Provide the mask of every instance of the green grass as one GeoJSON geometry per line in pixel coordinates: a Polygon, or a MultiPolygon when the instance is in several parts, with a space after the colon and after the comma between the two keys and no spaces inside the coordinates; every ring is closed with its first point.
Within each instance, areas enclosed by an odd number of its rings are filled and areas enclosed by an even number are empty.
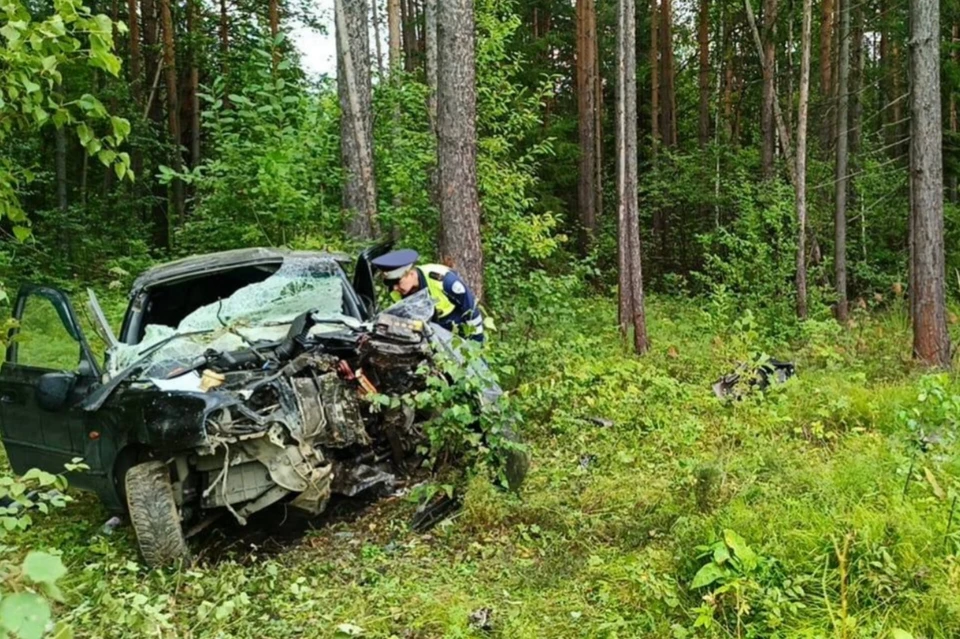
{"type": "Polygon", "coordinates": [[[26,533],[6,537],[9,545],[62,550],[70,571],[64,583],[68,602],[57,611],[83,636],[258,637],[334,637],[340,624],[354,624],[373,637],[891,637],[897,628],[925,638],[960,637],[960,512],[947,530],[951,499],[960,491],[960,450],[956,439],[960,408],[960,385],[953,377],[925,377],[909,363],[909,337],[900,311],[858,315],[854,327],[838,330],[829,322],[808,324],[804,338],[788,343],[747,322],[735,327],[703,313],[693,301],[653,300],[649,312],[653,351],[641,360],[622,351],[614,327],[615,307],[591,298],[530,323],[510,323],[495,338],[496,357],[526,418],[524,433],[533,448],[534,466],[519,497],[502,493],[480,478],[470,482],[462,514],[429,534],[417,535],[406,528],[413,506],[398,499],[372,507],[356,519],[314,529],[279,552],[229,551],[182,572],[152,571],[140,567],[129,527],[106,537],[97,533],[106,515],[90,497],[38,522],[26,533]],[[710,391],[711,382],[754,347],[774,348],[771,354],[796,360],[799,375],[784,386],[732,405],[719,402],[710,391]],[[690,588],[695,574],[707,561],[700,548],[721,538],[726,528],[738,532],[760,558],[757,568],[732,577],[729,592],[690,588]],[[493,609],[493,631],[471,629],[469,613],[481,608],[493,609]],[[942,440],[923,452],[919,431],[940,431],[942,440]]]}

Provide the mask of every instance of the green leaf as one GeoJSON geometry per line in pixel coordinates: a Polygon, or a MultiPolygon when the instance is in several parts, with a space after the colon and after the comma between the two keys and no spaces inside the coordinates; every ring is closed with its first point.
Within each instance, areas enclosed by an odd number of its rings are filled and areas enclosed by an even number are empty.
{"type": "Polygon", "coordinates": [[[721,565],[729,561],[731,557],[727,546],[723,543],[719,543],[714,546],[713,558],[714,562],[721,565]]]}
{"type": "Polygon", "coordinates": [[[126,139],[131,130],[131,125],[127,119],[115,116],[111,116],[111,123],[114,136],[120,141],[126,139]]]}
{"type": "Polygon", "coordinates": [[[97,155],[97,157],[101,162],[104,166],[109,167],[113,163],[117,156],[116,152],[109,149],[105,149],[100,151],[97,155]]]}
{"type": "Polygon", "coordinates": [[[27,227],[17,225],[19,226],[14,226],[12,230],[15,237],[18,241],[23,242],[31,236],[31,230],[27,227]]]}
{"type": "Polygon", "coordinates": [[[36,92],[40,90],[40,85],[26,77],[22,77],[22,82],[27,94],[31,94],[36,92]]]}
{"type": "Polygon", "coordinates": [[[42,596],[29,592],[23,592],[7,596],[0,603],[0,627],[22,639],[40,639],[44,633],[45,628],[51,617],[50,605],[42,596]]]}
{"type": "Polygon", "coordinates": [[[914,635],[906,631],[899,628],[896,628],[891,631],[891,639],[914,639],[914,635]]]}
{"type": "Polygon", "coordinates": [[[55,555],[39,551],[31,551],[24,560],[22,568],[24,576],[35,583],[52,584],[62,577],[67,571],[60,557],[55,555]]]}
{"type": "Polygon", "coordinates": [[[742,564],[744,571],[749,572],[756,568],[758,560],[756,554],[739,534],[734,531],[728,529],[724,531],[724,541],[730,548],[736,557],[742,564]]]}
{"type": "Polygon", "coordinates": [[[726,576],[724,571],[717,563],[710,562],[702,567],[695,576],[691,584],[691,588],[695,589],[707,586],[722,579],[726,576]]]}
{"type": "Polygon", "coordinates": [[[94,137],[93,131],[90,128],[85,122],[78,124],[76,129],[78,137],[82,145],[86,147],[87,145],[94,137]]]}

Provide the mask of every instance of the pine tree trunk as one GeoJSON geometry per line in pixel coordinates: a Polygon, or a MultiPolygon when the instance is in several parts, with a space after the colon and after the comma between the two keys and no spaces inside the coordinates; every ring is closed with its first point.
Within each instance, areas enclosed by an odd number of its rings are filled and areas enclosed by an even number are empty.
{"type": "MultiPolygon", "coordinates": [[[[956,144],[958,132],[960,132],[960,121],[958,121],[957,91],[955,86],[951,86],[949,97],[949,123],[951,134],[952,144],[956,144]]],[[[951,57],[955,70],[960,64],[960,24],[952,24],[951,34],[952,48],[951,57]]],[[[949,180],[948,192],[951,202],[956,203],[958,200],[958,177],[955,169],[950,171],[949,180]]]]}
{"type": "Polygon", "coordinates": [[[763,15],[763,75],[761,120],[762,146],[761,153],[763,178],[770,180],[774,175],[774,158],[776,145],[774,117],[774,100],[776,99],[774,82],[775,76],[775,32],[777,8],[777,0],[763,0],[763,15]]]}
{"type": "Polygon", "coordinates": [[[223,106],[229,109],[230,103],[228,96],[230,92],[227,81],[229,70],[228,58],[229,56],[229,21],[226,0],[219,0],[219,37],[220,59],[220,73],[224,79],[223,96],[223,106]]]}
{"type": "Polygon", "coordinates": [[[940,11],[938,3],[925,0],[911,0],[911,113],[913,132],[911,139],[913,163],[911,178],[914,194],[913,208],[915,293],[913,303],[914,353],[916,358],[927,365],[948,368],[951,363],[950,339],[946,323],[942,151],[942,128],[940,78],[940,11]]]}
{"type": "Polygon", "coordinates": [[[835,0],[823,0],[822,6],[820,42],[820,93],[822,102],[821,131],[821,146],[824,151],[830,148],[832,141],[832,106],[830,97],[833,93],[833,66],[832,51],[834,36],[834,14],[835,0]]]}
{"type": "Polygon", "coordinates": [[[903,78],[901,74],[902,59],[900,43],[894,38],[891,47],[891,59],[892,117],[890,129],[893,146],[891,150],[893,156],[898,158],[904,155],[905,146],[909,146],[909,142],[904,141],[905,137],[904,133],[908,128],[905,124],[904,110],[905,98],[903,86],[903,78]]]}
{"type": "Polygon", "coordinates": [[[371,240],[378,234],[376,185],[373,161],[372,112],[368,20],[367,0],[335,0],[336,39],[338,66],[338,90],[341,113],[341,158],[344,169],[343,206],[348,215],[347,232],[350,237],[360,240],[371,240]]]}
{"type": "MultiPolygon", "coordinates": [[[[158,57],[160,36],[157,15],[157,7],[154,0],[141,0],[141,4],[143,27],[143,35],[146,85],[152,93],[154,90],[153,86],[163,67],[158,57]]],[[[158,101],[148,99],[148,115],[156,122],[162,122],[162,115],[158,101]]]]}
{"type": "Polygon", "coordinates": [[[659,69],[659,53],[660,49],[658,41],[659,27],[659,0],[650,0],[650,21],[651,43],[649,54],[650,58],[651,94],[651,155],[656,158],[661,136],[660,123],[660,92],[659,69]]]}
{"type": "Polygon", "coordinates": [[[596,196],[598,187],[596,183],[597,173],[597,133],[596,129],[597,119],[596,89],[598,80],[595,76],[597,61],[596,7],[593,0],[578,0],[576,9],[577,15],[577,48],[576,73],[578,105],[578,128],[580,152],[578,174],[578,197],[581,232],[580,242],[581,250],[586,255],[592,240],[597,224],[596,196]]]}
{"type": "Polygon", "coordinates": [[[710,4],[709,0],[700,0],[698,27],[699,71],[699,134],[698,138],[700,147],[704,148],[709,141],[710,135],[710,71],[709,48],[709,17],[710,4]]]}
{"type": "Polygon", "coordinates": [[[128,10],[129,45],[130,67],[130,76],[131,94],[138,105],[142,104],[142,65],[140,49],[140,28],[138,12],[138,0],[127,0],[128,10]]]}
{"type": "Polygon", "coordinates": [[[384,61],[381,42],[381,22],[379,8],[379,4],[380,0],[371,0],[371,6],[376,60],[377,64],[378,78],[382,80],[385,76],[384,61]]]}
{"type": "Polygon", "coordinates": [[[479,298],[484,296],[483,253],[481,235],[481,214],[478,196],[477,177],[476,88],[474,13],[474,0],[440,0],[438,4],[437,18],[438,44],[438,147],[440,194],[440,206],[442,222],[441,253],[458,271],[479,298]]]}
{"type": "Polygon", "coordinates": [[[722,110],[723,116],[724,140],[736,146],[736,142],[733,135],[733,95],[735,79],[734,74],[733,48],[731,44],[732,39],[729,33],[729,26],[725,31],[725,43],[722,97],[722,110]]]}
{"type": "MultiPolygon", "coordinates": [[[[163,66],[158,58],[160,36],[157,15],[157,7],[154,0],[141,0],[140,4],[144,47],[143,50],[146,92],[145,96],[144,115],[149,117],[158,129],[163,129],[163,116],[160,101],[154,98],[163,66]]],[[[152,192],[151,221],[153,246],[159,249],[168,249],[170,242],[167,203],[168,196],[166,187],[154,179],[151,186],[152,192]]]]}
{"type": "Polygon", "coordinates": [[[416,67],[416,41],[415,14],[411,0],[400,0],[401,6],[401,13],[403,44],[405,65],[406,72],[413,72],[416,67]]]}
{"type": "Polygon", "coordinates": [[[428,114],[430,121],[430,126],[434,139],[437,135],[437,68],[438,60],[437,37],[437,0],[425,0],[424,4],[425,58],[425,67],[428,90],[428,114]]]}
{"type": "Polygon", "coordinates": [[[645,321],[638,211],[637,188],[638,175],[637,154],[636,28],[635,0],[618,0],[616,122],[618,225],[618,237],[621,331],[626,334],[629,325],[633,327],[633,347],[636,353],[643,354],[648,350],[648,344],[645,321]]]}
{"type": "MultiPolygon", "coordinates": [[[[427,106],[430,129],[435,149],[438,143],[438,54],[437,31],[437,0],[424,0],[425,68],[428,91],[427,106]]],[[[435,163],[429,170],[430,192],[431,201],[439,208],[439,172],[435,163]]],[[[396,111],[395,116],[400,112],[396,111]]]]}
{"type": "Polygon", "coordinates": [[[892,93],[889,70],[890,66],[890,40],[888,22],[889,11],[888,6],[889,0],[879,0],[880,39],[878,50],[878,61],[879,71],[877,108],[879,112],[879,117],[884,145],[892,143],[891,132],[889,125],[891,121],[889,103],[892,98],[892,93]]]}
{"type": "Polygon", "coordinates": [[[280,52],[277,44],[277,40],[279,33],[279,17],[278,0],[269,0],[268,12],[269,14],[269,23],[271,39],[272,63],[272,69],[275,76],[280,60],[280,52]]]}
{"type": "Polygon", "coordinates": [[[68,196],[67,161],[67,140],[66,129],[62,126],[55,128],[55,134],[56,154],[55,161],[57,192],[57,207],[64,214],[69,207],[68,196]]]}
{"type": "MultiPolygon", "coordinates": [[[[850,117],[849,133],[850,137],[849,149],[853,164],[858,164],[857,159],[862,145],[863,91],[865,58],[864,45],[864,34],[865,28],[864,3],[858,1],[855,6],[850,46],[851,62],[849,101],[850,117]]],[[[857,172],[855,167],[852,173],[857,172]]]]}
{"type": "MultiPolygon", "coordinates": [[[[163,58],[167,105],[169,134],[173,145],[172,156],[172,168],[179,173],[183,170],[179,100],[175,47],[175,35],[170,4],[170,0],[159,0],[163,37],[163,58]]],[[[174,179],[172,183],[173,203],[176,215],[183,222],[185,211],[184,183],[179,179],[174,179]]]]}
{"type": "Polygon", "coordinates": [[[836,161],[835,222],[835,252],[834,259],[837,300],[836,314],[839,321],[846,322],[848,318],[846,241],[847,221],[847,202],[849,174],[848,169],[848,146],[849,138],[847,126],[849,119],[849,71],[850,0],[839,0],[840,20],[840,42],[838,64],[838,93],[836,161]]]}
{"type": "Polygon", "coordinates": [[[799,318],[805,319],[807,315],[806,231],[807,227],[806,180],[807,137],[812,37],[812,0],[803,0],[803,12],[801,68],[797,130],[795,201],[796,207],[798,235],[796,265],[797,313],[799,318]]]}
{"type": "Polygon", "coordinates": [[[672,0],[662,0],[660,33],[661,55],[661,120],[660,126],[665,146],[673,148],[677,145],[676,97],[675,86],[675,70],[672,31],[673,27],[672,10],[672,0]]]}
{"type": "Polygon", "coordinates": [[[387,0],[388,37],[389,43],[389,63],[392,73],[400,68],[402,62],[401,57],[401,31],[400,0],[387,0]]]}
{"type": "Polygon", "coordinates": [[[196,168],[201,160],[201,153],[200,140],[201,136],[200,113],[199,84],[199,43],[201,36],[198,25],[198,0],[188,0],[187,10],[188,14],[188,31],[190,35],[190,58],[191,62],[189,80],[189,95],[191,122],[191,167],[196,168]]]}

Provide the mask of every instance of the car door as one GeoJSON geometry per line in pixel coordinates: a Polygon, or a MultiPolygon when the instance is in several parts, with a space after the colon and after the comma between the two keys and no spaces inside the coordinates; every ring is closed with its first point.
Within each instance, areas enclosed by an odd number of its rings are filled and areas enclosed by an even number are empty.
{"type": "Polygon", "coordinates": [[[67,296],[55,288],[30,285],[21,289],[14,307],[13,317],[17,325],[10,331],[5,360],[0,368],[0,434],[10,463],[15,473],[22,473],[34,467],[53,473],[64,473],[64,464],[80,456],[90,468],[89,472],[69,474],[71,483],[82,488],[93,488],[103,474],[98,433],[95,426],[95,415],[79,408],[78,404],[98,382],[100,371],[67,296]]]}
{"type": "Polygon", "coordinates": [[[363,303],[365,314],[365,319],[373,316],[377,310],[377,298],[374,274],[371,262],[378,257],[385,254],[393,248],[393,242],[387,241],[372,246],[364,250],[358,256],[354,272],[353,287],[363,303]]]}

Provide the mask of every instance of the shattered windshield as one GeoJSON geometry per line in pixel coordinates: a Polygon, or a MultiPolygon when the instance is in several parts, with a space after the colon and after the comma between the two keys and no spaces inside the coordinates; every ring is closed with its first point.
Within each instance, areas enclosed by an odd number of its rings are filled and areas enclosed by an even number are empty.
{"type": "Polygon", "coordinates": [[[320,258],[286,259],[279,270],[265,280],[242,287],[228,297],[198,308],[190,313],[175,327],[158,324],[146,325],[142,341],[136,345],[121,345],[110,354],[110,373],[114,374],[148,355],[148,363],[142,376],[147,377],[159,373],[148,364],[161,362],[186,364],[211,349],[222,352],[243,349],[260,342],[278,341],[284,338],[293,320],[302,313],[313,309],[317,318],[335,321],[326,325],[327,330],[336,330],[337,319],[347,323],[352,319],[343,314],[344,282],[334,262],[320,258]]]}

